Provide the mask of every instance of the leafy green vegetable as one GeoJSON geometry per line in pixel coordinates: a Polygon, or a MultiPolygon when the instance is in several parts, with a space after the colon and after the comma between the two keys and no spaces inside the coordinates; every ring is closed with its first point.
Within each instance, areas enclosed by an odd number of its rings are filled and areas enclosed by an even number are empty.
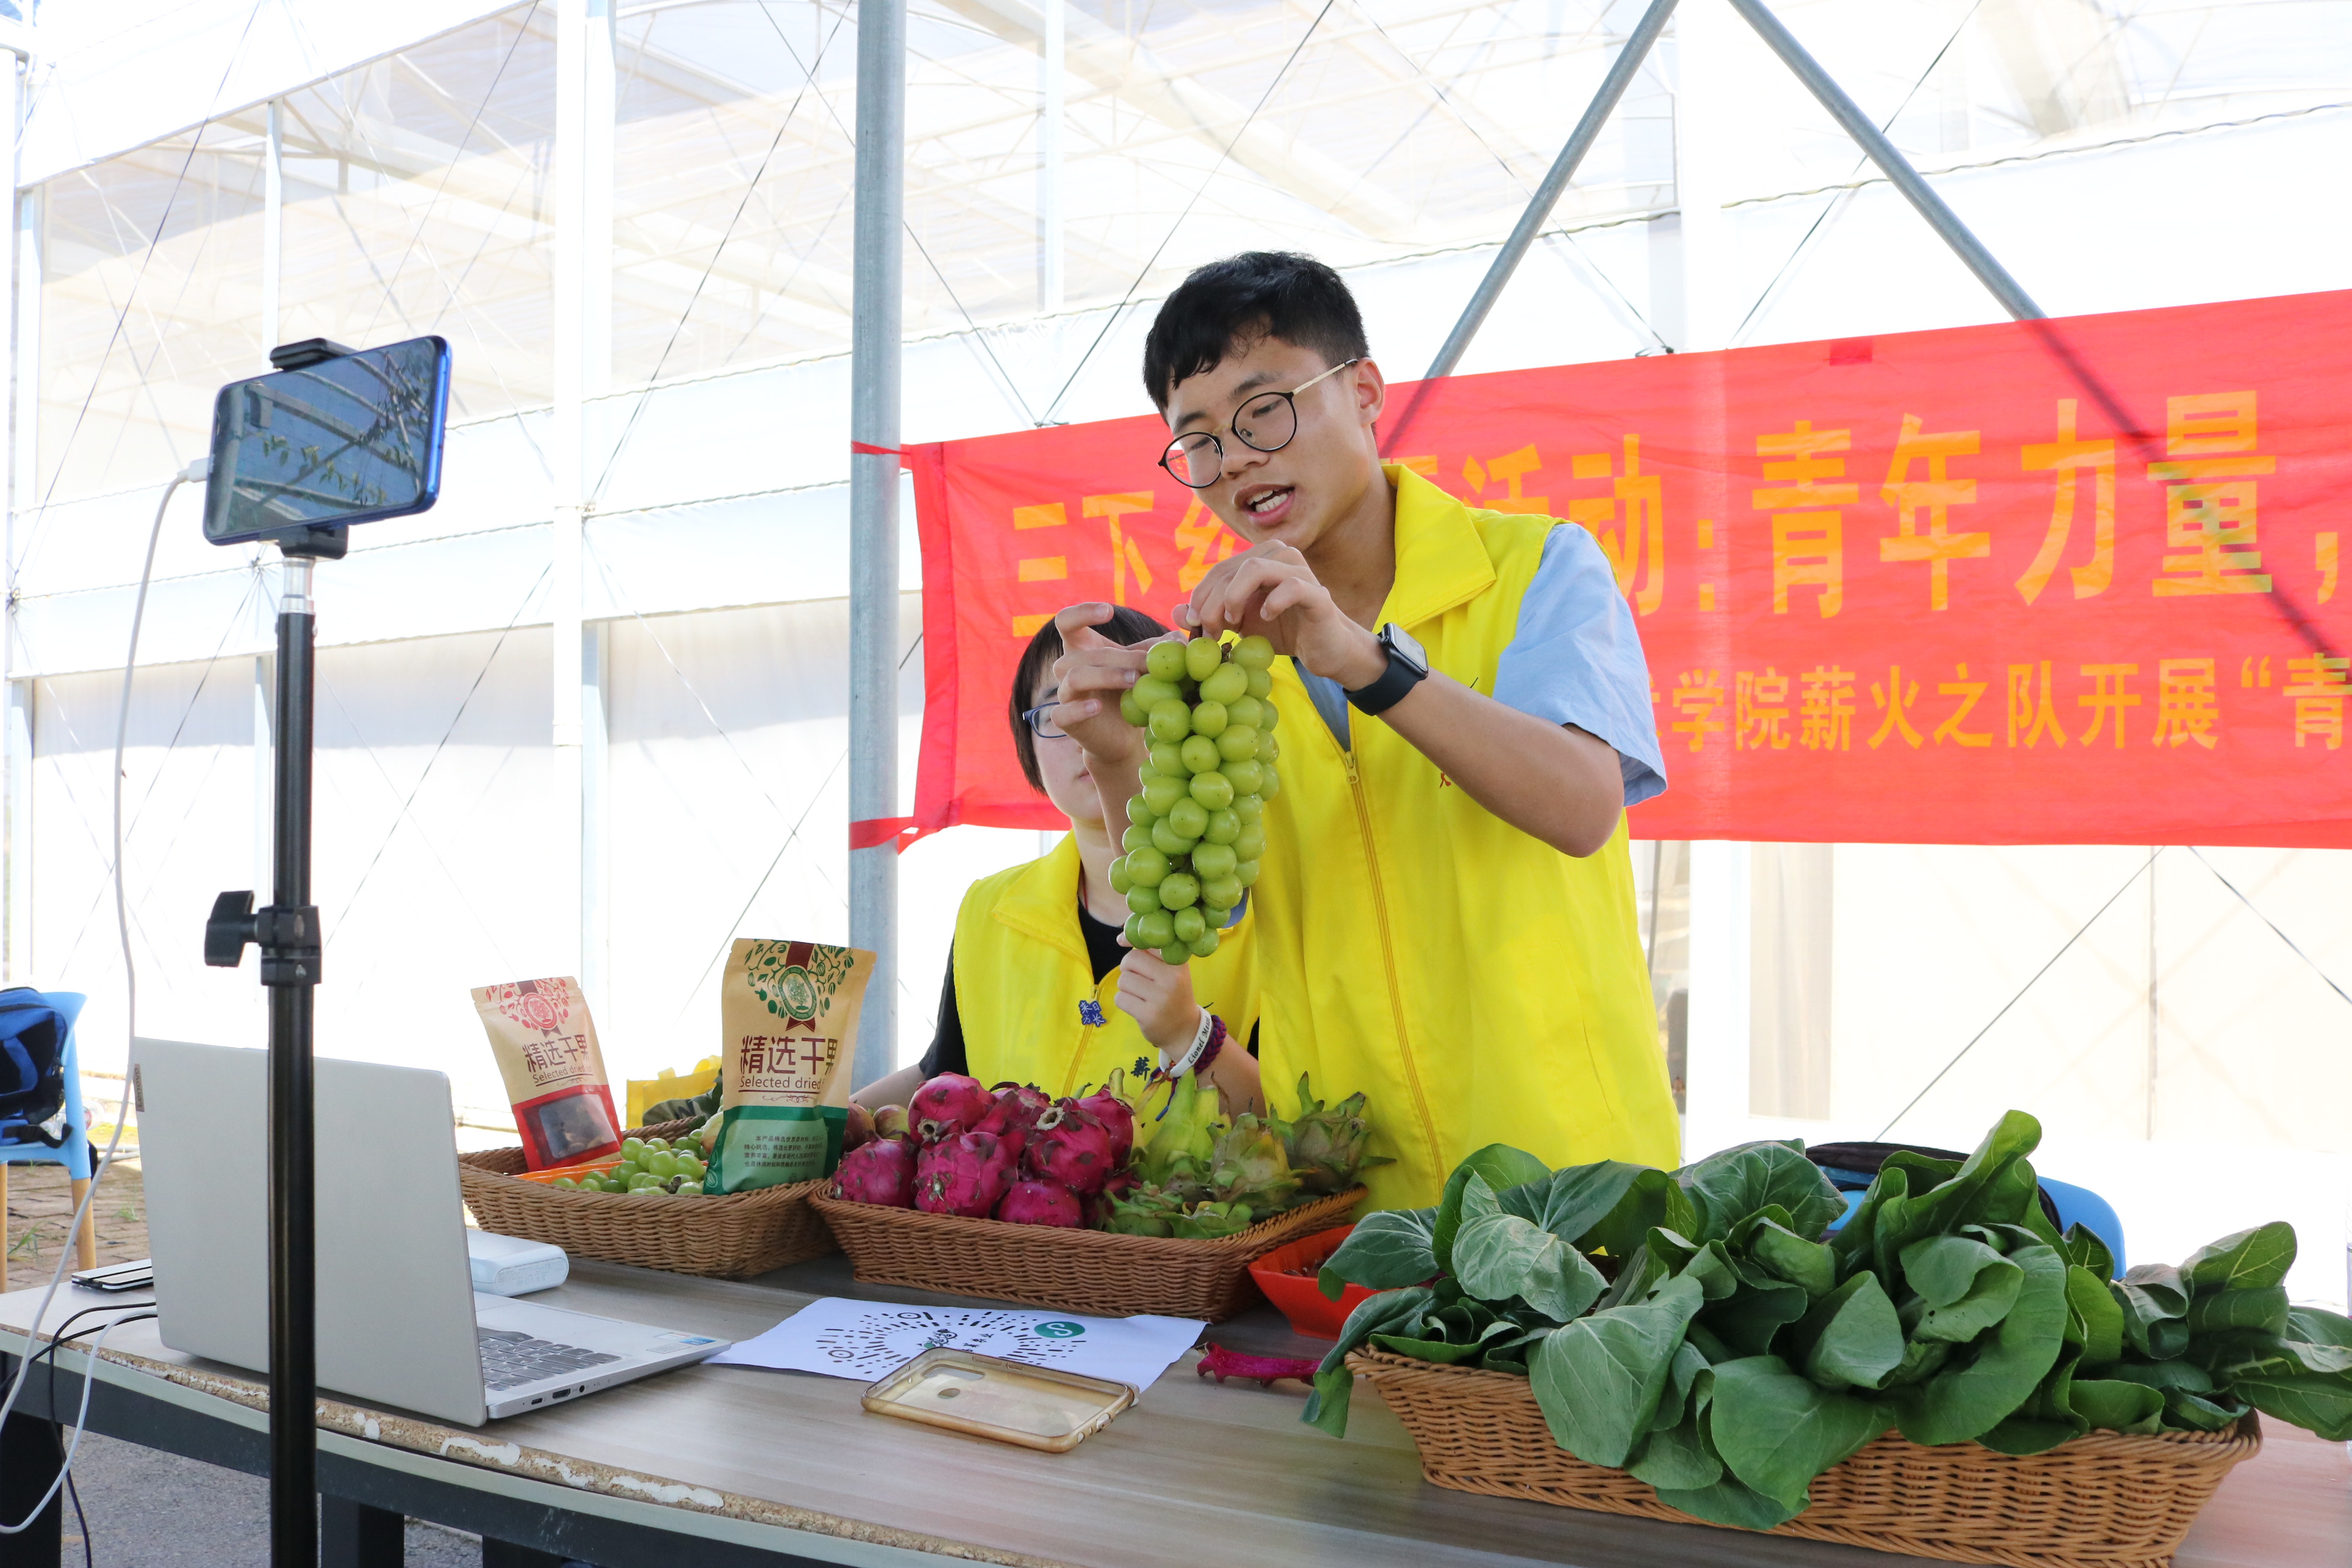
{"type": "Polygon", "coordinates": [[[1438,1268],[1450,1268],[1451,1245],[1460,1222],[1462,1196],[1467,1181],[1474,1174],[1485,1181],[1491,1194],[1498,1194],[1524,1184],[1543,1183],[1550,1174],[1549,1167],[1533,1155],[1500,1142],[1486,1146],[1466,1157],[1450,1174],[1432,1220],[1432,1247],[1438,1268]]]}
{"type": "Polygon", "coordinates": [[[2116,1275],[2113,1254],[2105,1242],[2095,1233],[2078,1223],[2068,1227],[2062,1239],[2061,1249],[2070,1264],[2090,1268],[2101,1281],[2112,1280],[2116,1275]]]}
{"type": "Polygon", "coordinates": [[[1423,1283],[1440,1272],[1434,1250],[1433,1233],[1435,1209],[1405,1211],[1376,1211],[1360,1221],[1318,1272],[1318,1289],[1328,1300],[1339,1300],[1350,1282],[1380,1291],[1423,1283]]]}
{"type": "MultiPolygon", "coordinates": [[[[1465,1221],[1454,1243],[1454,1277],[1465,1290],[1483,1300],[1497,1301],[1517,1298],[1557,1322],[1568,1322],[1591,1306],[1607,1288],[1608,1281],[1574,1245],[1519,1216],[1497,1211],[1465,1221]]],[[[1486,1191],[1484,1180],[1474,1176],[1468,1187],[1472,1195],[1486,1191]]]]}
{"type": "Polygon", "coordinates": [[[1906,1352],[1905,1336],[1895,1308],[1874,1274],[1856,1273],[1811,1310],[1803,1327],[1818,1326],[1803,1362],[1804,1373],[1824,1388],[1835,1390],[1854,1387],[1875,1389],[1882,1386],[1886,1376],[1903,1363],[1906,1352]]]}
{"type": "Polygon", "coordinates": [[[1588,1463],[1621,1467],[1654,1415],[1687,1325],[1705,1298],[1696,1281],[1670,1280],[1647,1302],[1586,1315],[1547,1338],[1530,1363],[1532,1389],[1557,1443],[1588,1463]]]}
{"type": "Polygon", "coordinates": [[[1906,1394],[1897,1405],[1899,1425],[1906,1436],[1922,1444],[1953,1443],[1977,1437],[2018,1409],[2055,1363],[2062,1347],[2066,1310],[2064,1261],[2053,1248],[2039,1246],[2022,1249],[2009,1260],[2021,1268],[2023,1279],[2014,1304],[1969,1364],[1950,1368],[1906,1394]]]}
{"type": "Polygon", "coordinates": [[[1435,1299],[1433,1290],[1417,1287],[1376,1294],[1359,1303],[1350,1312],[1337,1341],[1318,1367],[1302,1419],[1336,1437],[1345,1436],[1354,1374],[1345,1366],[1345,1356],[1369,1341],[1374,1333],[1397,1331],[1420,1320],[1435,1299]]]}
{"type": "Polygon", "coordinates": [[[2292,1226],[2284,1222],[2274,1222],[2222,1238],[2199,1250],[2179,1265],[2179,1278],[2194,1295],[2231,1289],[2273,1287],[2283,1284],[2296,1255],[2296,1239],[2292,1226]]]}
{"type": "Polygon", "coordinates": [[[2191,1334],[2223,1330],[2248,1330],[2274,1334],[2285,1329],[2289,1304],[2284,1288],[2275,1285],[2221,1289],[2200,1296],[2191,1303],[2186,1319],[2191,1334]]]}
{"type": "Polygon", "coordinates": [[[2069,1262],[2066,1276],[2068,1315],[2067,1340],[2081,1348],[2080,1363],[2086,1367],[2104,1367],[2120,1359],[2124,1346],[2124,1312],[2110,1289],[2107,1279],[2091,1268],[2069,1262]]]}
{"type": "Polygon", "coordinates": [[[2152,1434],[2159,1430],[2165,1398],[2162,1391],[2142,1384],[2117,1379],[2077,1380],[2071,1385],[2074,1407],[2091,1427],[2140,1435],[2152,1434]]]}
{"type": "Polygon", "coordinates": [[[1804,1238],[1768,1215],[1759,1215],[1741,1224],[1741,1242],[1751,1258],[1781,1280],[1801,1288],[1810,1298],[1828,1295],[1835,1284],[1835,1256],[1825,1244],[1804,1238]]]}
{"type": "Polygon", "coordinates": [[[1790,1215],[1789,1227],[1808,1237],[1816,1237],[1845,1210],[1844,1200],[1820,1168],[1790,1144],[1769,1142],[1744,1145],[1713,1155],[1676,1173],[1676,1179],[1697,1211],[1698,1229],[1691,1234],[1702,1241],[1724,1238],[1736,1224],[1769,1205],[1777,1205],[1790,1215]]]}
{"type": "Polygon", "coordinates": [[[1966,1236],[1937,1236],[1912,1244],[1901,1253],[1903,1277],[1927,1307],[1910,1330],[1918,1338],[1963,1344],[2006,1317],[2017,1300],[2024,1279],[2021,1266],[1984,1243],[1966,1236]]]}
{"type": "Polygon", "coordinates": [[[1779,1358],[1768,1354],[1714,1367],[1711,1429],[1719,1456],[1741,1483],[1785,1506],[1792,1516],[1806,1505],[1810,1482],[1823,1470],[1846,1458],[1885,1428],[1887,1421],[1870,1402],[1822,1389],[1790,1370],[1779,1358]]]}

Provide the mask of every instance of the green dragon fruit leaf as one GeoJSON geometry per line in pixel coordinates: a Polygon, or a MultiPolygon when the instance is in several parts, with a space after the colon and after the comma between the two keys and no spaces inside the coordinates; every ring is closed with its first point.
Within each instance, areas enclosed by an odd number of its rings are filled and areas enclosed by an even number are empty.
{"type": "Polygon", "coordinates": [[[1318,1367],[1301,1420],[1338,1439],[1345,1437],[1354,1376],[1345,1365],[1345,1356],[1369,1341],[1375,1332],[1405,1332],[1423,1319],[1433,1300],[1433,1293],[1426,1288],[1419,1287],[1378,1293],[1359,1303],[1344,1322],[1339,1337],[1318,1367]]]}

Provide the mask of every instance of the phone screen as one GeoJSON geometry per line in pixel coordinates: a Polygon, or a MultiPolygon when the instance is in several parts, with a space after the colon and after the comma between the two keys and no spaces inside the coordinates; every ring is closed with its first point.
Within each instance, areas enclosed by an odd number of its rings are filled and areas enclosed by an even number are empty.
{"type": "Polygon", "coordinates": [[[229,384],[216,395],[205,522],[205,538],[216,544],[259,538],[310,525],[358,522],[424,511],[437,500],[449,376],[449,350],[445,339],[427,336],[229,384]]]}

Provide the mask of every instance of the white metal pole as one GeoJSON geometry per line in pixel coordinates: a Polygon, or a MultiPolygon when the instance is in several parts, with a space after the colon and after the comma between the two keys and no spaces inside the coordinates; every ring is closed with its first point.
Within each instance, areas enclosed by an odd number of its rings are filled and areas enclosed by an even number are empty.
{"type": "Polygon", "coordinates": [[[877,954],[863,1012],[854,1076],[862,1084],[890,1071],[896,1058],[898,976],[896,839],[856,848],[862,824],[882,823],[898,815],[897,677],[903,182],[905,139],[905,0],[859,0],[853,310],[849,721],[850,731],[850,932],[852,943],[877,954]]]}
{"type": "Polygon", "coordinates": [[[281,335],[283,157],[281,100],[273,98],[267,105],[267,129],[264,157],[262,288],[262,337],[265,353],[283,342],[281,335]]]}
{"type": "Polygon", "coordinates": [[[1041,49],[1041,107],[1038,141],[1039,153],[1038,226],[1039,262],[1039,310],[1045,314],[1058,312],[1064,305],[1064,155],[1066,0],[1041,0],[1043,17],[1041,49]]]}

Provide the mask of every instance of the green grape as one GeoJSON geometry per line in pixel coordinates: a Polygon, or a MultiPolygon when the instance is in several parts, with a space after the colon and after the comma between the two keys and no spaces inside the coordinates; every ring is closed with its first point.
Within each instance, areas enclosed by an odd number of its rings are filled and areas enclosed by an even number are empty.
{"type": "Polygon", "coordinates": [[[625,1161],[633,1161],[646,1152],[646,1146],[643,1139],[632,1136],[623,1140],[619,1151],[625,1161]]]}
{"type": "Polygon", "coordinates": [[[1223,733],[1229,724],[1228,711],[1223,702],[1206,697],[1192,708],[1192,725],[1195,736],[1213,738],[1223,733]]]}
{"type": "Polygon", "coordinates": [[[1123,931],[1130,946],[1138,947],[1143,946],[1140,923],[1145,917],[1140,912],[1131,912],[1124,925],[1123,931]]]}
{"type": "Polygon", "coordinates": [[[1160,774],[1171,776],[1180,775],[1189,771],[1183,764],[1180,747],[1174,744],[1156,742],[1150,746],[1150,765],[1160,774]]]}
{"type": "Polygon", "coordinates": [[[1252,758],[1224,763],[1223,773],[1237,797],[1261,793],[1265,766],[1252,758]]]}
{"type": "Polygon", "coordinates": [[[1122,837],[1121,848],[1129,853],[1150,847],[1151,842],[1149,826],[1130,822],[1122,837]]]}
{"type": "Polygon", "coordinates": [[[1141,794],[1129,798],[1126,806],[1126,813],[1130,824],[1150,828],[1157,815],[1151,811],[1141,794]]]}
{"type": "Polygon", "coordinates": [[[1231,908],[1241,900],[1243,889],[1236,879],[1229,876],[1199,883],[1198,898],[1213,907],[1231,908]]]}
{"type": "Polygon", "coordinates": [[[1169,945],[1161,948],[1157,954],[1162,961],[1172,965],[1181,965],[1186,963],[1192,955],[1188,945],[1172,942],[1169,945]]]}
{"type": "Polygon", "coordinates": [[[1148,759],[1138,767],[1138,779],[1139,786],[1148,784],[1153,779],[1165,776],[1164,771],[1156,768],[1148,759]]]}
{"type": "Polygon", "coordinates": [[[1184,677],[1187,672],[1186,647],[1181,642],[1168,640],[1153,644],[1147,652],[1147,669],[1152,677],[1171,683],[1184,677]]]}
{"type": "Polygon", "coordinates": [[[1176,682],[1154,678],[1147,675],[1139,679],[1130,690],[1139,705],[1148,712],[1162,701],[1181,700],[1181,689],[1176,682]]]}
{"type": "Polygon", "coordinates": [[[1221,764],[1223,759],[1216,742],[1205,736],[1196,734],[1186,739],[1181,749],[1182,766],[1178,774],[1188,782],[1192,775],[1214,770],[1221,764]]]}
{"type": "Polygon", "coordinates": [[[1220,944],[1219,931],[1213,930],[1204,930],[1202,935],[1188,944],[1192,956],[1203,958],[1213,955],[1217,951],[1220,944]]]}
{"type": "Polygon", "coordinates": [[[1129,910],[1138,914],[1149,914],[1163,907],[1163,900],[1155,887],[1137,885],[1130,887],[1125,896],[1125,900],[1129,910]]]}
{"type": "Polygon", "coordinates": [[[1119,694],[1118,706],[1122,718],[1130,725],[1140,727],[1147,721],[1148,710],[1142,706],[1131,689],[1119,694]]]}
{"type": "Polygon", "coordinates": [[[1202,910],[1205,927],[1212,930],[1222,930],[1232,921],[1233,910],[1204,904],[1197,906],[1202,910]]]}
{"type": "MultiPolygon", "coordinates": [[[[1152,845],[1164,854],[1172,857],[1188,854],[1197,841],[1197,836],[1189,837],[1178,832],[1168,818],[1161,818],[1152,826],[1152,845]]],[[[1189,802],[1180,803],[1180,806],[1193,804],[1189,802]]]]}
{"type": "Polygon", "coordinates": [[[1231,841],[1233,851],[1237,858],[1243,860],[1255,860],[1261,857],[1265,848],[1265,835],[1262,822],[1246,825],[1235,838],[1231,841]]]}
{"type": "Polygon", "coordinates": [[[1259,728],[1265,705],[1255,698],[1244,695],[1227,703],[1229,721],[1234,727],[1259,728]]]}
{"type": "Polygon", "coordinates": [[[1262,703],[1263,712],[1259,726],[1264,731],[1270,732],[1277,727],[1279,716],[1277,708],[1270,701],[1262,703]]]}
{"type": "MultiPolygon", "coordinates": [[[[608,1175],[625,1184],[643,1173],[645,1168],[637,1160],[625,1158],[622,1162],[610,1169],[608,1175]]],[[[644,1153],[640,1142],[640,1154],[644,1153]]],[[[639,1142],[635,1139],[628,1142],[639,1142]]]]}
{"type": "Polygon", "coordinates": [[[1220,808],[1210,811],[1202,837],[1212,844],[1228,845],[1235,842],[1242,829],[1242,825],[1236,814],[1230,808],[1220,808]]]}
{"type": "MultiPolygon", "coordinates": [[[[1223,772],[1210,772],[1193,774],[1190,785],[1190,793],[1192,799],[1207,809],[1228,808],[1236,793],[1236,782],[1223,772]]],[[[1230,766],[1256,765],[1251,764],[1226,764],[1230,766]]]]}
{"type": "Polygon", "coordinates": [[[664,1152],[672,1149],[673,1145],[666,1139],[657,1136],[645,1140],[645,1147],[651,1152],[664,1152]]]}
{"type": "Polygon", "coordinates": [[[1230,846],[1204,842],[1196,846],[1192,855],[1192,871],[1198,879],[1213,879],[1227,876],[1232,872],[1238,859],[1235,850],[1230,846]]]}
{"type": "Polygon", "coordinates": [[[1186,673],[1195,682],[1205,680],[1214,674],[1223,662],[1223,647],[1216,638],[1206,635],[1195,636],[1185,646],[1183,651],[1186,673]]]}
{"type": "Polygon", "coordinates": [[[1172,917],[1164,910],[1139,916],[1140,923],[1139,945],[1148,948],[1163,948],[1173,941],[1172,917]]]}
{"type": "Polygon", "coordinates": [[[1228,665],[1220,668],[1201,683],[1202,699],[1228,704],[1251,693],[1249,672],[1237,666],[1228,665]]]}
{"type": "Polygon", "coordinates": [[[1279,790],[1279,780],[1275,765],[1260,763],[1262,776],[1259,793],[1267,801],[1276,797],[1279,790]]]}
{"type": "Polygon", "coordinates": [[[1169,856],[1155,847],[1147,846],[1126,856],[1127,872],[1130,886],[1156,887],[1169,873],[1169,856]]]}
{"type": "Polygon", "coordinates": [[[625,1190],[634,1193],[658,1190],[658,1179],[649,1173],[642,1173],[629,1180],[625,1190]]]}
{"type": "Polygon", "coordinates": [[[1270,670],[1261,668],[1249,670],[1245,676],[1246,684],[1245,689],[1248,695],[1264,700],[1271,694],[1273,684],[1270,670]]]}
{"type": "Polygon", "coordinates": [[[1168,910],[1181,910],[1197,902],[1202,884],[1192,874],[1172,870],[1157,889],[1157,898],[1168,910]]]}
{"type": "Polygon", "coordinates": [[[623,1194],[628,1190],[625,1183],[613,1179],[608,1176],[599,1183],[601,1190],[607,1193],[623,1194]]]}
{"type": "Polygon", "coordinates": [[[1198,907],[1188,907],[1174,912],[1172,919],[1172,928],[1176,940],[1188,943],[1196,940],[1206,927],[1202,913],[1198,907]]]}
{"type": "Polygon", "coordinates": [[[551,1187],[568,1190],[578,1190],[579,1183],[571,1177],[556,1177],[549,1184],[551,1187]]]}
{"type": "Polygon", "coordinates": [[[1260,747],[1261,732],[1253,727],[1235,723],[1223,730],[1215,742],[1221,761],[1238,761],[1255,758],[1260,747]]]}
{"type": "Polygon", "coordinates": [[[646,1168],[647,1173],[658,1179],[666,1179],[681,1173],[677,1156],[665,1150],[652,1154],[649,1158],[646,1168]]]}
{"type": "Polygon", "coordinates": [[[1107,876],[1113,891],[1121,895],[1126,894],[1133,884],[1128,876],[1126,858],[1122,856],[1113,860],[1108,868],[1107,876]]]}
{"type": "Polygon", "coordinates": [[[1233,662],[1247,670],[1270,668],[1276,653],[1269,638],[1257,635],[1251,635],[1239,639],[1233,652],[1233,662]]]}
{"type": "Polygon", "coordinates": [[[1181,742],[1191,731],[1189,707],[1179,698],[1171,698],[1154,705],[1150,709],[1149,724],[1151,735],[1158,740],[1167,742],[1181,742]]]}
{"type": "Polygon", "coordinates": [[[697,1196],[704,1194],[704,1189],[699,1180],[689,1180],[680,1184],[677,1189],[676,1195],[684,1196],[697,1196]]]}
{"type": "MultiPolygon", "coordinates": [[[[1174,834],[1188,841],[1187,853],[1191,841],[1197,841],[1205,830],[1208,808],[1206,804],[1196,797],[1178,800],[1162,819],[1174,834]]],[[[1201,778],[1219,776],[1204,774],[1201,778]]]]}
{"type": "Polygon", "coordinates": [[[1255,794],[1238,794],[1232,808],[1239,821],[1244,826],[1260,822],[1263,811],[1263,797],[1255,794]]]}
{"type": "Polygon", "coordinates": [[[1153,816],[1164,817],[1172,806],[1187,796],[1191,773],[1174,777],[1156,777],[1144,785],[1141,797],[1153,816]]]}
{"type": "Polygon", "coordinates": [[[1254,756],[1255,760],[1263,763],[1274,762],[1279,756],[1279,744],[1276,737],[1269,731],[1260,732],[1255,744],[1254,756]]]}

